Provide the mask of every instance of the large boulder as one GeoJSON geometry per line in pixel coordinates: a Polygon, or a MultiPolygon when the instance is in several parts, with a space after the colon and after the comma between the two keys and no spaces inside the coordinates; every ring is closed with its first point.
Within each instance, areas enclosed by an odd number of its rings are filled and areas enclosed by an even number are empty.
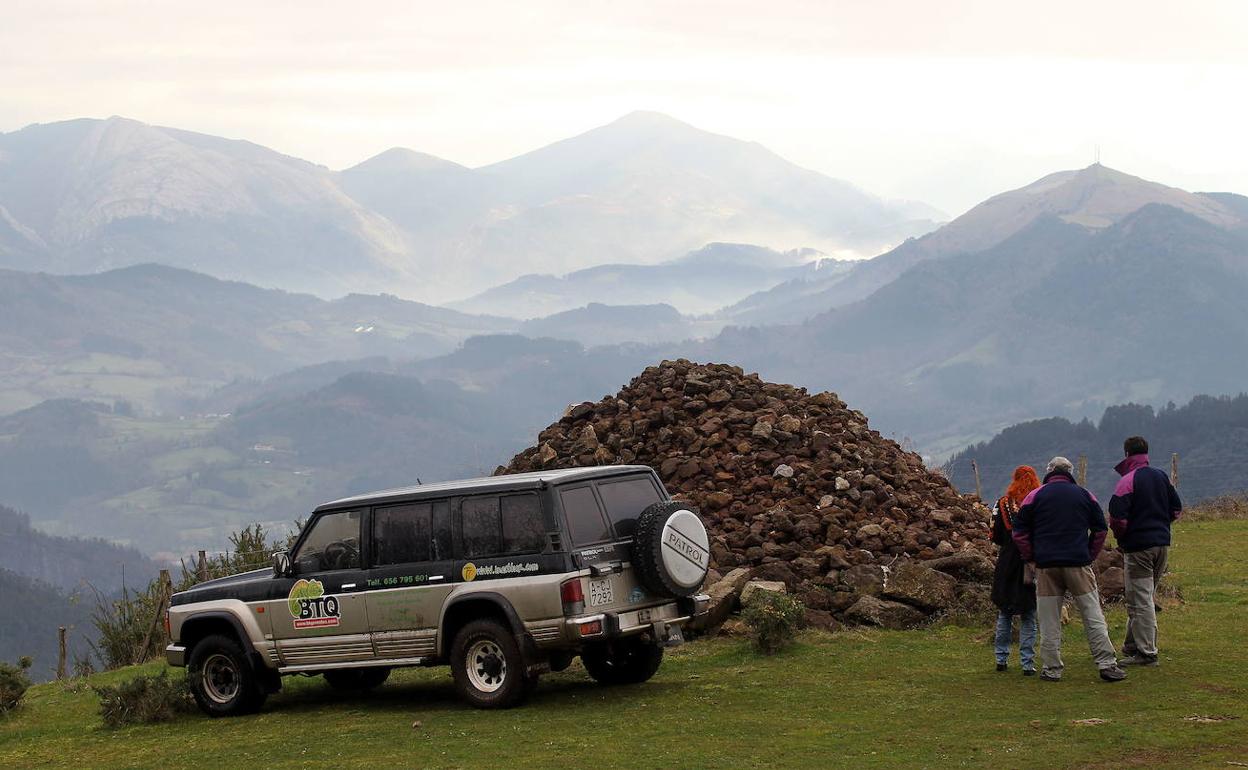
{"type": "Polygon", "coordinates": [[[995,568],[995,562],[983,554],[976,551],[965,551],[952,555],[924,561],[923,565],[952,576],[960,581],[978,583],[990,583],[993,579],[995,568]]]}
{"type": "Polygon", "coordinates": [[[846,619],[855,623],[899,630],[918,627],[926,621],[926,615],[921,611],[909,605],[898,602],[881,599],[873,596],[861,596],[856,603],[845,612],[846,619]]]}
{"type": "Polygon", "coordinates": [[[954,577],[926,566],[911,562],[906,562],[893,569],[882,591],[882,596],[916,606],[925,610],[934,611],[947,609],[955,604],[957,599],[957,581],[954,577]]]}
{"type": "Polygon", "coordinates": [[[884,568],[875,564],[859,564],[840,572],[840,581],[850,588],[855,594],[876,596],[880,595],[885,583],[886,574],[884,568]]]}
{"type": "Polygon", "coordinates": [[[1112,566],[1101,572],[1097,579],[1100,596],[1104,601],[1116,601],[1124,598],[1125,576],[1124,568],[1117,566],[1112,566]]]}
{"type": "Polygon", "coordinates": [[[785,583],[778,581],[754,580],[750,580],[745,585],[741,593],[740,600],[743,606],[749,604],[753,597],[760,592],[783,593],[787,592],[785,583]]]}
{"type": "Polygon", "coordinates": [[[751,571],[747,568],[735,568],[709,587],[707,593],[710,598],[707,612],[691,626],[695,630],[704,630],[714,628],[722,624],[729,616],[736,606],[744,588],[751,578],[751,571]]]}

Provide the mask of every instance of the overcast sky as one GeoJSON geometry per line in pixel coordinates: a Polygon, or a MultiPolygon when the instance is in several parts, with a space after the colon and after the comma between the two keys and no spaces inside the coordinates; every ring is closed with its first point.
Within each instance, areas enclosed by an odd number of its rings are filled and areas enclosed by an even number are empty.
{"type": "Polygon", "coordinates": [[[1059,169],[1088,165],[1099,143],[1104,164],[1186,189],[1248,191],[1248,156],[1243,146],[1248,120],[1248,3],[1163,0],[1018,2],[983,0],[837,2],[628,0],[442,2],[179,2],[6,0],[0,10],[0,131],[73,117],[118,115],[248,140],[339,169],[392,146],[405,146],[474,166],[500,160],[605,123],[635,109],[659,110],[708,130],[760,142],[795,162],[846,179],[882,196],[922,199],[954,215],[989,195],[1059,169]]]}

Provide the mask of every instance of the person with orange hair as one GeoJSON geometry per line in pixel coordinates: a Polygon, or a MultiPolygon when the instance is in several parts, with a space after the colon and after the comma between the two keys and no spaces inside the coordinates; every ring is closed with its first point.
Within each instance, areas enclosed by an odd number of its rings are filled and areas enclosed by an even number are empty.
{"type": "Polygon", "coordinates": [[[1041,485],[1036,471],[1031,466],[1019,466],[1014,470],[1012,480],[1005,494],[997,502],[993,512],[992,527],[992,539],[1000,548],[995,570],[991,598],[999,610],[995,634],[996,671],[1007,671],[1010,652],[1014,617],[1019,616],[1019,652],[1023,675],[1034,676],[1037,626],[1035,582],[1032,570],[1023,560],[1013,540],[1012,533],[1014,518],[1026,496],[1041,485]]]}

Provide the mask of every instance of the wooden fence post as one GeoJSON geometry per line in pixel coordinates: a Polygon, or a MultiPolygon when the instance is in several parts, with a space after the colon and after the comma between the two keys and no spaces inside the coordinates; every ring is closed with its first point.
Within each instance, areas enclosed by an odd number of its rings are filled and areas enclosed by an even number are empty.
{"type": "Polygon", "coordinates": [[[160,569],[158,581],[158,599],[153,618],[140,647],[135,651],[133,663],[137,665],[147,661],[147,651],[153,637],[159,627],[163,639],[163,621],[166,608],[171,594],[172,585],[168,569],[160,569]]]}
{"type": "Polygon", "coordinates": [[[977,497],[983,502],[982,488],[979,470],[976,459],[972,459],[971,463],[974,474],[976,493],[977,497]]]}
{"type": "Polygon", "coordinates": [[[199,582],[205,582],[209,579],[208,574],[208,567],[205,550],[199,550],[198,555],[198,565],[197,570],[199,582]]]}
{"type": "Polygon", "coordinates": [[[1177,488],[1179,485],[1179,455],[1177,452],[1172,454],[1171,463],[1170,479],[1173,486],[1177,488]]]}
{"type": "Polygon", "coordinates": [[[67,629],[63,625],[58,628],[59,653],[56,678],[60,680],[64,679],[66,675],[66,669],[67,647],[66,637],[67,629]]]}
{"type": "Polygon", "coordinates": [[[1080,454],[1078,460],[1078,484],[1081,486],[1086,486],[1087,478],[1087,474],[1088,460],[1086,455],[1080,454]]]}

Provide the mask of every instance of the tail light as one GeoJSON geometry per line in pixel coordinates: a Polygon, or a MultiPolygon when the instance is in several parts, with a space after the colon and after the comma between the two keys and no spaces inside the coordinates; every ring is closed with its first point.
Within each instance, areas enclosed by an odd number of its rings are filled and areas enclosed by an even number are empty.
{"type": "Polygon", "coordinates": [[[584,611],[584,596],[580,578],[574,578],[563,582],[560,587],[561,599],[565,616],[580,614],[584,611]]]}

